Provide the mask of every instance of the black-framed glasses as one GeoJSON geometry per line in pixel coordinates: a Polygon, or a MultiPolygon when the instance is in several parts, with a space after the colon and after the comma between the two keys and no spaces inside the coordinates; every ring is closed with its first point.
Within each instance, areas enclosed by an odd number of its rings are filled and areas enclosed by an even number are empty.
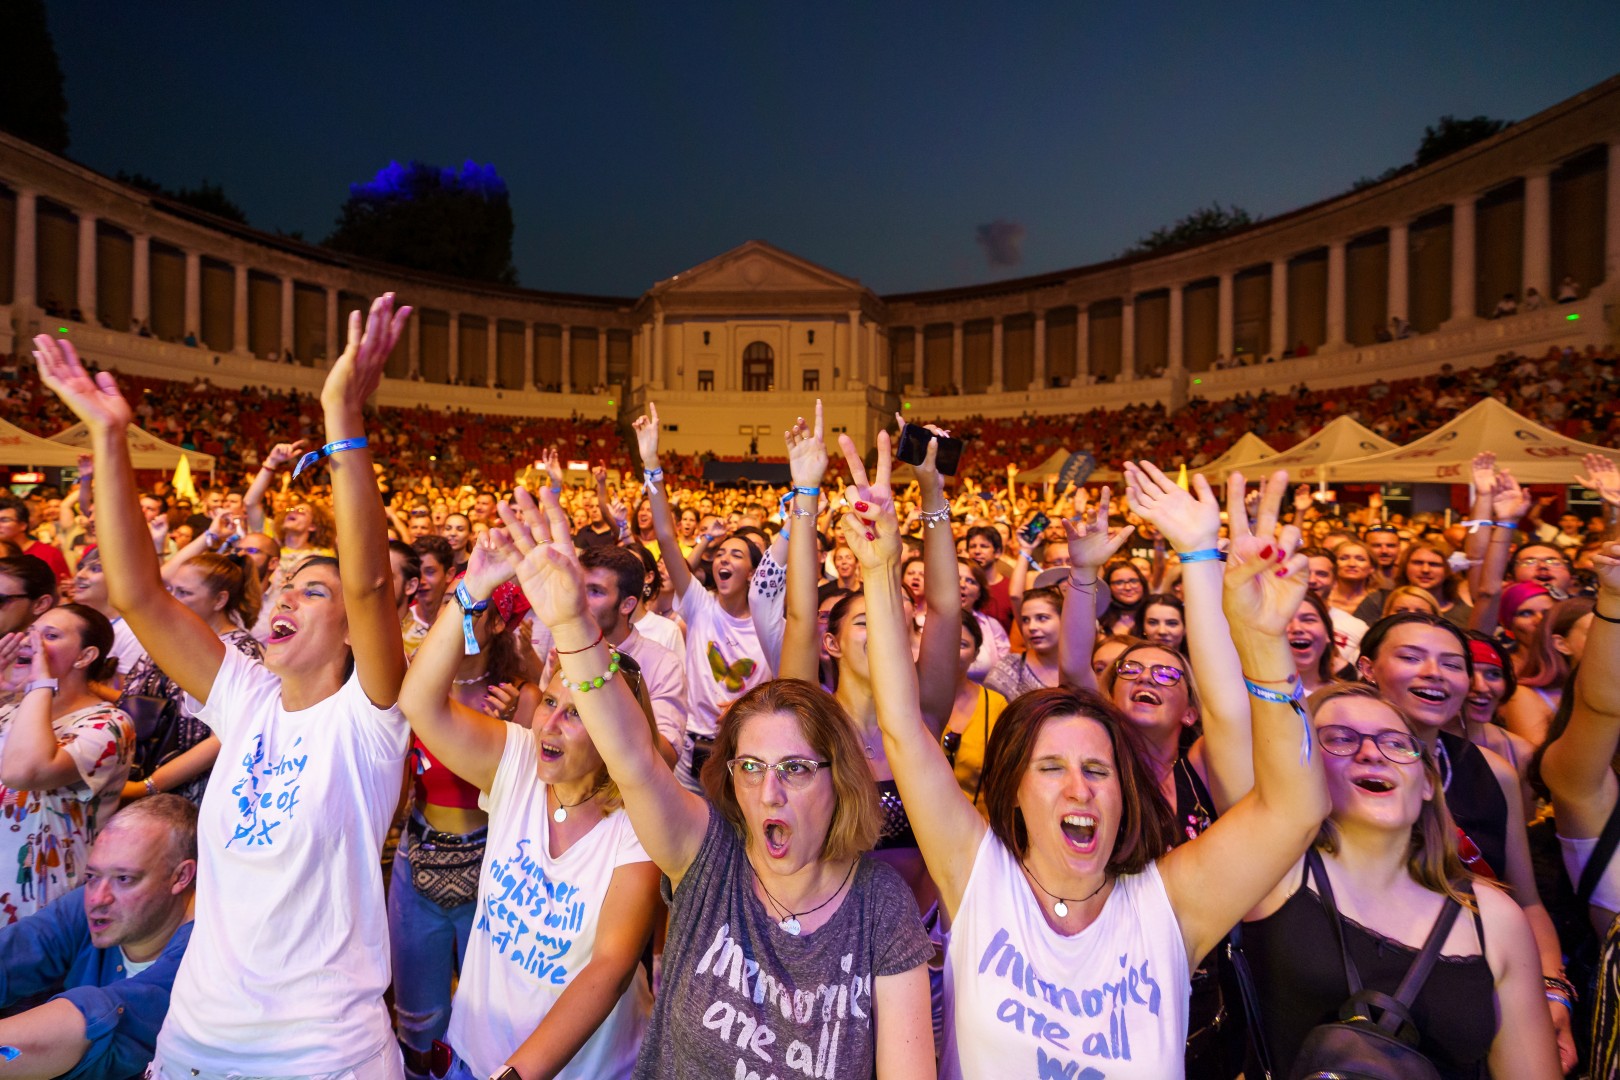
{"type": "Polygon", "coordinates": [[[27,594],[0,594],[0,608],[16,600],[23,599],[28,599],[27,594]]]}
{"type": "Polygon", "coordinates": [[[820,769],[830,767],[830,762],[798,757],[788,758],[772,764],[751,756],[743,756],[728,760],[726,765],[734,781],[748,787],[756,787],[762,784],[767,773],[774,771],[785,787],[797,789],[807,787],[814,779],[820,769]]]}
{"type": "Polygon", "coordinates": [[[1372,741],[1384,758],[1398,764],[1413,764],[1422,757],[1422,744],[1416,737],[1405,731],[1389,729],[1370,734],[1361,732],[1344,725],[1324,725],[1318,729],[1317,740],[1324,751],[1335,756],[1350,757],[1358,754],[1364,742],[1372,741]]]}
{"type": "Polygon", "coordinates": [[[1160,664],[1146,665],[1134,660],[1121,660],[1114,665],[1117,677],[1133,682],[1141,679],[1145,673],[1156,683],[1162,686],[1173,686],[1181,682],[1185,675],[1182,670],[1170,665],[1160,664]]]}

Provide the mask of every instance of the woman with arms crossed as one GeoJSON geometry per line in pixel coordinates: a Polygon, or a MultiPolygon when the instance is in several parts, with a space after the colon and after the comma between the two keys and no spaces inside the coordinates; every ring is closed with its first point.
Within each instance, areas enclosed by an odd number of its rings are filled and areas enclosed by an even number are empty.
{"type": "Polygon", "coordinates": [[[393,596],[382,506],[365,442],[362,410],[409,315],[389,294],[374,301],[362,335],[360,312],[351,314],[348,345],[328,374],[322,395],[343,573],[329,559],[307,558],[277,599],[262,667],[220,639],[216,631],[165,590],[138,502],[125,434],[133,413],[109,374],[87,375],[69,342],[35,338],[42,380],[87,424],[92,434],[99,541],[112,601],[127,617],[151,659],[202,707],[195,713],[222,739],[221,760],[199,822],[200,866],[193,945],[179,969],[150,1075],[168,1080],[344,1074],[362,1080],[400,1077],[401,1059],[382,997],[390,978],[379,854],[399,790],[409,729],[395,704],[405,665],[393,596]]]}

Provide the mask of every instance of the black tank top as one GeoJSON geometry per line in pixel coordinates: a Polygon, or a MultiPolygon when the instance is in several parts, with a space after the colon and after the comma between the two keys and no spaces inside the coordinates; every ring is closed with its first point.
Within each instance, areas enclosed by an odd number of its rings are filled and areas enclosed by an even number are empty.
{"type": "Polygon", "coordinates": [[[1506,869],[1507,801],[1489,763],[1478,746],[1460,736],[1441,731],[1438,744],[1444,751],[1441,761],[1442,780],[1446,782],[1445,801],[1454,819],[1473,842],[1498,878],[1504,878],[1506,869]]]}
{"type": "Polygon", "coordinates": [[[1195,838],[1209,827],[1216,817],[1213,798],[1185,753],[1176,758],[1173,768],[1177,832],[1174,841],[1176,846],[1195,838]]]}
{"type": "Polygon", "coordinates": [[[876,781],[882,816],[879,838],[873,850],[908,849],[917,849],[917,843],[896,783],[893,779],[876,781]]]}
{"type": "MultiPolygon", "coordinates": [[[[1268,1051],[1274,1072],[1286,1076],[1309,1029],[1334,1020],[1350,993],[1332,927],[1318,896],[1305,882],[1272,916],[1242,925],[1243,950],[1253,972],[1268,1051]]],[[[1420,1048],[1446,1080],[1473,1080],[1487,1076],[1487,1057],[1496,1031],[1493,977],[1486,956],[1452,957],[1442,955],[1418,994],[1412,1012],[1421,1037],[1420,1048]]],[[[1342,919],[1346,946],[1365,987],[1393,995],[1418,951],[1365,928],[1348,919],[1342,919]]],[[[1473,920],[1483,948],[1483,926],[1476,913],[1473,920]]]]}

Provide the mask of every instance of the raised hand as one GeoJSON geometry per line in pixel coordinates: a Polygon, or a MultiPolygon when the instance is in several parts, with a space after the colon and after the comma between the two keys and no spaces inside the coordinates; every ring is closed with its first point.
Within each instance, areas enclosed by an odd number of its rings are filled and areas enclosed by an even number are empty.
{"type": "Polygon", "coordinates": [[[291,443],[276,443],[267,454],[262,466],[272,471],[276,471],[282,468],[290,462],[297,460],[304,450],[308,440],[301,439],[291,443]]]}
{"type": "Polygon", "coordinates": [[[323,408],[339,408],[357,414],[380,384],[386,362],[401,335],[412,310],[408,305],[395,309],[395,295],[391,292],[375,298],[362,326],[362,317],[358,310],[350,312],[347,345],[328,373],[320,395],[323,408]]]}
{"type": "Polygon", "coordinates": [[[42,383],[53,392],[84,422],[94,430],[126,427],[133,422],[133,412],[109,373],[101,372],[92,378],[82,364],[71,342],[42,334],[34,338],[35,348],[33,354],[38,367],[42,383]]]}
{"type": "Polygon", "coordinates": [[[550,629],[567,622],[588,619],[583,570],[570,537],[568,517],[549,488],[541,493],[543,505],[537,505],[527,489],[518,487],[511,502],[503,501],[496,507],[506,529],[489,531],[491,546],[509,566],[539,620],[550,629]]]}
{"type": "Polygon", "coordinates": [[[1194,474],[1191,491],[1184,490],[1152,463],[1126,461],[1123,468],[1126,482],[1126,501],[1131,511],[1156,528],[1177,551],[1191,551],[1212,548],[1218,543],[1220,528],[1220,504],[1202,474],[1194,474]]]}
{"type": "Polygon", "coordinates": [[[646,415],[635,418],[632,425],[635,433],[638,447],[644,468],[649,470],[658,467],[659,439],[659,423],[656,404],[649,401],[646,415]]]}
{"type": "Polygon", "coordinates": [[[1276,550],[1286,546],[1290,552],[1299,546],[1302,533],[1296,525],[1277,527],[1282,498],[1287,488],[1287,473],[1279,470],[1264,481],[1258,491],[1249,491],[1242,473],[1232,473],[1228,479],[1228,513],[1230,539],[1229,560],[1234,561],[1256,560],[1263,561],[1274,559],[1276,550]],[[1244,507],[1252,501],[1256,506],[1256,518],[1252,532],[1244,507]]]}
{"type": "Polygon", "coordinates": [[[504,550],[512,545],[510,539],[501,528],[491,528],[478,536],[469,557],[463,583],[476,601],[490,597],[498,586],[513,577],[514,569],[504,554],[504,550]]]}
{"type": "Polygon", "coordinates": [[[1494,521],[1517,521],[1528,512],[1530,505],[1530,497],[1518,483],[1506,467],[1496,473],[1492,494],[1492,510],[1494,521]]]}
{"type": "Polygon", "coordinates": [[[1471,477],[1476,497],[1487,496],[1492,491],[1495,481],[1495,469],[1496,455],[1488,450],[1475,455],[1471,461],[1471,477]]]}
{"type": "Polygon", "coordinates": [[[1575,477],[1576,482],[1586,487],[1597,491],[1604,502],[1610,506],[1620,505],[1620,470],[1612,460],[1602,455],[1588,454],[1583,457],[1583,464],[1587,473],[1575,477]]]}
{"type": "Polygon", "coordinates": [[[556,447],[549,447],[542,451],[540,461],[547,475],[551,487],[555,489],[562,487],[564,477],[556,447]]]}
{"type": "Polygon", "coordinates": [[[1071,566],[1099,571],[1120,549],[1134,531],[1134,526],[1126,525],[1111,531],[1109,525],[1109,507],[1112,494],[1111,489],[1105,486],[1101,491],[1095,511],[1088,515],[1088,501],[1084,488],[1075,493],[1075,516],[1063,520],[1062,524],[1069,551],[1071,566]]]}
{"type": "MultiPolygon", "coordinates": [[[[1246,520],[1236,509],[1243,503],[1244,482],[1240,474],[1233,474],[1229,491],[1233,510],[1229,512],[1233,536],[1232,555],[1226,565],[1223,581],[1223,608],[1235,636],[1246,632],[1280,641],[1303,600],[1308,580],[1308,559],[1297,551],[1302,535],[1297,527],[1285,526],[1273,537],[1267,532],[1251,534],[1246,520]]],[[[1274,528],[1287,480],[1286,474],[1278,472],[1261,488],[1259,525],[1269,520],[1274,528]]]]}
{"type": "Polygon", "coordinates": [[[1302,514],[1310,508],[1312,501],[1311,486],[1307,483],[1301,483],[1295,489],[1293,497],[1293,505],[1296,515],[1302,514]]]}
{"type": "Polygon", "coordinates": [[[807,425],[803,417],[798,417],[794,425],[784,433],[792,483],[796,487],[819,488],[827,470],[828,456],[823,437],[823,406],[819,397],[815,404],[813,425],[807,425]]]}
{"type": "Polygon", "coordinates": [[[891,441],[887,430],[878,434],[878,450],[875,476],[869,478],[852,439],[847,434],[839,435],[839,445],[849,470],[855,498],[849,504],[854,513],[844,515],[840,523],[850,546],[863,568],[874,568],[898,562],[901,544],[891,485],[892,460],[891,441]]]}
{"type": "Polygon", "coordinates": [[[1620,594],[1620,541],[1606,543],[1592,558],[1593,568],[1598,578],[1601,589],[1607,592],[1620,594]]]}
{"type": "Polygon", "coordinates": [[[501,719],[510,718],[518,703],[519,691],[515,684],[508,682],[489,685],[482,705],[482,711],[491,716],[501,719]]]}

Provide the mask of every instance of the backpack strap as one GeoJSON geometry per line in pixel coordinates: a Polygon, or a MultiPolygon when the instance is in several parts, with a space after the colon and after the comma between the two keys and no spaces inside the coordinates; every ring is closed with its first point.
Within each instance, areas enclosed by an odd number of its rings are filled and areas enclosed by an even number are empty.
{"type": "Polygon", "coordinates": [[[1319,899],[1327,916],[1339,948],[1349,990],[1352,996],[1361,992],[1362,986],[1358,972],[1348,952],[1342,926],[1342,920],[1337,908],[1326,870],[1320,854],[1313,845],[1306,853],[1307,873],[1316,880],[1319,899]]]}
{"type": "Polygon", "coordinates": [[[1620,843],[1620,799],[1617,799],[1596,845],[1590,854],[1577,885],[1576,896],[1583,906],[1588,905],[1602,876],[1620,843]]]}

